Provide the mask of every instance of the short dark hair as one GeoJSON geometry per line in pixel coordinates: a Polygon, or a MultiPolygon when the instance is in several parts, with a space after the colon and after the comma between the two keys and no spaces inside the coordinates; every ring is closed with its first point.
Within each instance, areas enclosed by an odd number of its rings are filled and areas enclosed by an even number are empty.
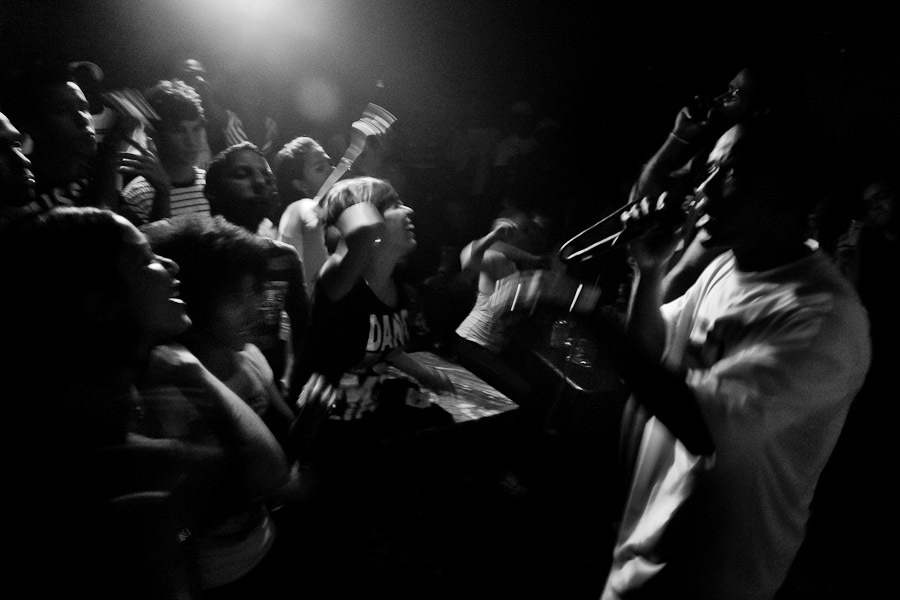
{"type": "Polygon", "coordinates": [[[204,191],[205,195],[208,199],[212,199],[221,196],[223,182],[227,168],[229,157],[238,152],[245,151],[252,151],[265,158],[264,154],[256,145],[249,141],[245,141],[229,146],[214,156],[208,166],[206,174],[206,181],[204,191]]]}
{"type": "Polygon", "coordinates": [[[188,312],[195,326],[202,328],[209,323],[212,309],[222,296],[234,290],[243,276],[250,275],[261,285],[265,281],[267,270],[267,246],[263,239],[221,217],[213,217],[197,214],[189,214],[149,223],[142,228],[154,252],[175,261],[179,265],[180,295],[187,305],[188,312]]]}
{"type": "MultiPolygon", "coordinates": [[[[302,179],[302,171],[310,151],[323,148],[320,144],[311,137],[301,136],[294,139],[287,143],[278,151],[273,160],[272,168],[275,176],[279,195],[286,199],[292,196],[290,183],[296,179],[302,179]]],[[[312,193],[318,191],[313,189],[312,193]]]]}
{"type": "Polygon", "coordinates": [[[179,122],[198,120],[205,124],[205,116],[200,96],[193,88],[181,80],[161,80],[147,90],[145,95],[148,102],[160,117],[159,121],[153,124],[156,129],[178,126],[179,122]]]}

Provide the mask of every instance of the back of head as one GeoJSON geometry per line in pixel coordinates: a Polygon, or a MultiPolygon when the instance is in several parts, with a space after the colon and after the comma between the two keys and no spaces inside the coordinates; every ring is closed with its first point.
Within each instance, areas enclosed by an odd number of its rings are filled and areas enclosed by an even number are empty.
{"type": "Polygon", "coordinates": [[[121,273],[121,258],[124,245],[123,224],[109,211],[90,208],[57,208],[47,213],[26,217],[7,225],[0,235],[0,276],[6,282],[15,282],[15,286],[0,296],[0,311],[5,343],[17,350],[4,364],[18,377],[44,381],[48,372],[62,380],[65,373],[98,368],[127,359],[128,324],[114,322],[92,312],[89,307],[96,304],[96,299],[124,297],[128,290],[121,273]]]}
{"type": "Polygon", "coordinates": [[[819,131],[808,123],[773,114],[737,125],[741,134],[731,153],[737,164],[735,177],[742,187],[754,193],[790,218],[804,222],[819,202],[828,186],[825,176],[827,164],[823,149],[825,145],[819,131]]]}
{"type": "Polygon", "coordinates": [[[767,115],[769,114],[786,116],[802,114],[806,100],[805,95],[805,82],[800,72],[784,57],[757,56],[746,60],[743,64],[742,70],[748,79],[749,88],[748,93],[752,94],[752,102],[754,113],[767,115]]]}
{"type": "Polygon", "coordinates": [[[8,117],[21,128],[31,134],[42,125],[41,120],[45,100],[49,89],[58,86],[62,86],[74,80],[72,71],[68,64],[56,62],[35,62],[24,69],[13,73],[2,87],[0,100],[8,117]]]}
{"type": "Polygon", "coordinates": [[[358,177],[340,181],[333,186],[322,199],[321,204],[324,222],[327,227],[335,225],[341,213],[350,206],[363,202],[372,203],[382,214],[394,202],[398,199],[398,194],[390,183],[385,180],[372,177],[358,177]]]}

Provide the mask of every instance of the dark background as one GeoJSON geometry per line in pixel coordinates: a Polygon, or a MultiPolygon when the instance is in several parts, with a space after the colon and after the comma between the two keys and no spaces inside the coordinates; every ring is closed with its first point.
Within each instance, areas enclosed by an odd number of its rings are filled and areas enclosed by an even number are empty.
{"type": "Polygon", "coordinates": [[[203,60],[214,77],[249,69],[263,80],[269,99],[282,109],[282,121],[291,133],[321,136],[347,129],[367,101],[379,102],[407,123],[416,123],[441,138],[459,124],[464,109],[475,97],[501,117],[516,99],[532,99],[541,114],[561,118],[568,134],[563,163],[572,167],[558,175],[581,202],[615,206],[621,193],[666,134],[678,109],[694,94],[720,92],[745,61],[756,55],[774,56],[796,68],[800,76],[794,89],[786,89],[821,126],[837,164],[836,185],[850,188],[855,175],[866,165],[895,162],[896,135],[900,132],[899,3],[838,0],[834,2],[566,2],[526,0],[143,0],[75,0],[66,2],[6,0],[0,4],[2,64],[7,70],[37,57],[95,61],[106,71],[107,85],[143,88],[168,75],[175,59],[191,54],[203,60]],[[302,112],[294,97],[312,78],[329,86],[332,111],[319,117],[302,112]]]}

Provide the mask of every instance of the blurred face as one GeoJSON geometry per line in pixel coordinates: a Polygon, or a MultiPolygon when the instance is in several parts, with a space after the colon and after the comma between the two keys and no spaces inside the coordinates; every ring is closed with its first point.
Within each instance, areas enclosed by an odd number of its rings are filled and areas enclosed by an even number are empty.
{"type": "Polygon", "coordinates": [[[760,203],[755,201],[738,179],[741,169],[740,161],[735,157],[735,148],[741,138],[741,128],[737,126],[730,129],[721,136],[709,157],[707,165],[707,177],[696,190],[701,198],[698,208],[705,214],[698,222],[710,237],[704,244],[709,247],[722,246],[732,248],[753,237],[755,232],[764,222],[763,217],[768,213],[760,203]]]}
{"type": "Polygon", "coordinates": [[[96,152],[96,136],[88,102],[78,85],[72,81],[45,87],[41,107],[41,122],[39,131],[35,131],[36,147],[45,145],[52,150],[65,153],[72,153],[82,157],[92,157],[96,152]]]}
{"type": "Polygon", "coordinates": [[[136,325],[149,343],[159,343],[185,331],[191,323],[186,313],[185,304],[178,297],[178,280],[174,278],[178,271],[177,263],[154,254],[143,234],[124,218],[116,217],[122,224],[125,246],[120,263],[121,272],[129,292],[123,308],[124,317],[136,325]]]}
{"type": "Polygon", "coordinates": [[[897,197],[895,193],[883,182],[877,182],[870,185],[864,190],[863,199],[866,210],[866,222],[872,226],[879,228],[884,228],[888,226],[893,219],[897,197]]]}
{"type": "Polygon", "coordinates": [[[0,112],[0,203],[8,205],[21,206],[34,199],[34,178],[31,168],[31,162],[23,152],[21,146],[22,137],[20,133],[4,115],[0,112]]]}
{"type": "Polygon", "coordinates": [[[243,150],[233,153],[228,157],[221,188],[220,195],[211,199],[211,210],[216,214],[220,214],[229,221],[255,232],[264,218],[268,215],[273,206],[276,197],[274,177],[265,158],[251,150],[243,150]]]}
{"type": "Polygon", "coordinates": [[[756,99],[753,75],[746,69],[738,73],[729,84],[728,91],[714,99],[717,107],[717,113],[728,122],[735,123],[751,114],[755,108],[754,104],[756,99]]]}
{"type": "Polygon", "coordinates": [[[185,120],[172,127],[166,128],[161,131],[161,143],[159,149],[167,165],[176,166],[192,166],[196,165],[203,139],[204,127],[199,119],[195,120],[185,120]]]}
{"type": "Polygon", "coordinates": [[[233,291],[226,294],[213,307],[207,333],[216,345],[236,351],[242,350],[246,344],[252,341],[256,319],[260,292],[259,284],[255,278],[250,275],[244,275],[233,291]]]}
{"type": "Polygon", "coordinates": [[[405,255],[414,250],[417,244],[411,217],[414,211],[397,199],[385,211],[383,215],[385,223],[385,227],[382,238],[382,244],[397,249],[399,254],[405,255]]]}
{"type": "Polygon", "coordinates": [[[335,168],[332,166],[330,156],[320,147],[315,147],[310,149],[303,165],[302,172],[302,181],[298,183],[302,186],[302,190],[309,197],[314,197],[325,181],[335,168]]]}
{"type": "Polygon", "coordinates": [[[207,74],[205,69],[201,63],[195,59],[189,59],[182,62],[180,76],[183,81],[192,87],[202,96],[207,92],[207,74]]]}

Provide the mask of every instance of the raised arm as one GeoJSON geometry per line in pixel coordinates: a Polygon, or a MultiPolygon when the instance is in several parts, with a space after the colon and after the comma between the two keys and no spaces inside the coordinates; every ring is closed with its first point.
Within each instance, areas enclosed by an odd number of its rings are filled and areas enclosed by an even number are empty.
{"type": "Polygon", "coordinates": [[[350,206],[341,213],[337,220],[336,227],[341,235],[342,243],[325,264],[318,284],[333,302],[347,295],[362,276],[373,255],[373,246],[384,230],[384,218],[372,203],[362,202],[350,206]]]}
{"type": "Polygon", "coordinates": [[[677,115],[672,130],[658,150],[644,166],[632,190],[631,200],[647,197],[655,198],[670,187],[674,178],[672,174],[680,170],[687,170],[692,159],[712,135],[713,127],[709,119],[701,120],[692,119],[688,108],[684,107],[677,115]]]}
{"type": "Polygon", "coordinates": [[[480,271],[484,257],[486,251],[496,243],[505,241],[513,234],[517,227],[512,221],[504,220],[488,234],[467,244],[462,250],[460,254],[460,261],[462,270],[476,272],[480,271]]]}
{"type": "Polygon", "coordinates": [[[176,385],[183,389],[198,390],[202,399],[198,406],[209,419],[225,448],[234,461],[235,469],[232,474],[239,479],[243,491],[249,497],[265,497],[276,491],[288,481],[288,469],[286,457],[278,442],[260,417],[222,382],[214,376],[183,345],[161,345],[154,350],[151,365],[153,379],[176,385]]]}

